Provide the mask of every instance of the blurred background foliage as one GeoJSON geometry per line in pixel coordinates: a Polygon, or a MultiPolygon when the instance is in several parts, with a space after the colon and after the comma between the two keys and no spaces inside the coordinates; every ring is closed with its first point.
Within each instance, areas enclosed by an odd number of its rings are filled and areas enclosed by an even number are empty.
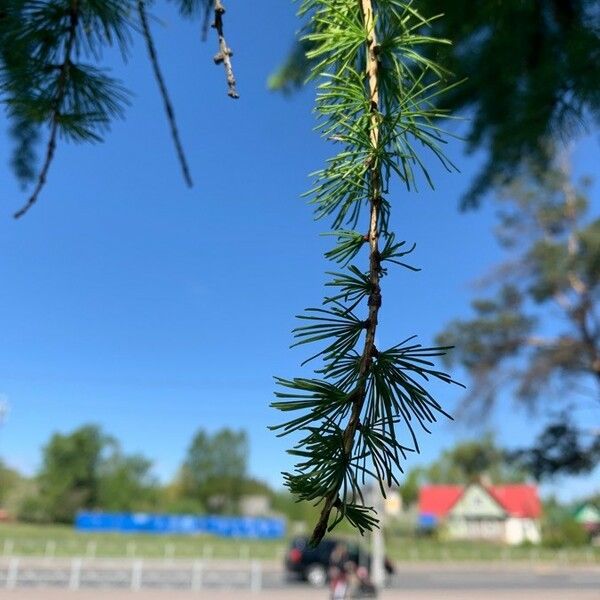
{"type": "MultiPolygon", "coordinates": [[[[39,537],[38,551],[42,552],[47,539],[63,539],[66,530],[55,529],[57,524],[71,525],[78,510],[100,510],[110,512],[146,512],[184,514],[246,514],[246,498],[261,498],[262,514],[283,516],[288,524],[288,536],[308,531],[320,510],[308,502],[298,502],[289,491],[273,487],[248,473],[246,461],[250,450],[246,432],[223,429],[211,433],[199,429],[191,441],[179,470],[170,481],[160,481],[153,473],[153,462],[141,454],[125,454],[118,441],[95,425],[85,425],[71,432],[54,434],[43,448],[40,469],[34,476],[28,477],[0,462],[0,514],[6,521],[17,521],[22,524],[0,524],[0,538],[9,538],[29,544],[39,537]],[[224,472],[223,480],[213,479],[215,464],[224,472]],[[203,459],[200,463],[194,457],[199,447],[203,448],[203,459]]],[[[392,552],[400,553],[399,540],[409,538],[417,541],[425,534],[418,527],[416,518],[419,489],[426,484],[513,483],[532,482],[536,473],[499,445],[493,433],[489,432],[478,438],[461,441],[444,451],[438,459],[426,465],[417,466],[406,473],[398,490],[402,500],[401,514],[386,519],[387,543],[392,552]]],[[[589,544],[590,536],[574,517],[577,508],[585,505],[600,506],[600,497],[580,498],[567,504],[549,496],[545,501],[542,520],[543,545],[549,548],[575,547],[589,544]]],[[[427,533],[421,552],[434,552],[433,542],[449,544],[449,548],[468,547],[464,542],[444,542],[441,530],[427,533]]],[[[355,535],[346,523],[337,535],[355,535]]],[[[274,551],[272,542],[264,542],[266,556],[274,551]]],[[[124,536],[128,539],[141,539],[145,536],[124,536]]],[[[112,534],[114,544],[122,536],[112,534]]]]}

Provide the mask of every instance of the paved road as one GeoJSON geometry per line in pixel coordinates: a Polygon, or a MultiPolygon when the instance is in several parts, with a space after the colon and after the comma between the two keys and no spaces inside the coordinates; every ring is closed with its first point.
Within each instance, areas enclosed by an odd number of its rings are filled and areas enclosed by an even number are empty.
{"type": "MultiPolygon", "coordinates": [[[[126,591],[73,591],[41,589],[6,591],[0,591],[0,600],[196,600],[200,598],[214,600],[328,600],[328,593],[324,590],[295,589],[288,590],[274,590],[255,593],[240,591],[209,591],[194,593],[189,592],[155,591],[132,592],[126,591]]],[[[565,589],[561,590],[537,589],[519,589],[499,591],[487,589],[479,589],[444,591],[387,591],[380,596],[380,600],[600,600],[600,594],[598,590],[565,589]]]]}
{"type": "MultiPolygon", "coordinates": [[[[383,600],[600,600],[600,567],[515,566],[483,565],[474,563],[470,565],[401,565],[394,582],[394,589],[387,590],[379,597],[383,600]]],[[[85,589],[74,591],[53,587],[35,587],[31,581],[28,586],[10,590],[0,589],[0,600],[196,600],[203,597],[212,600],[328,600],[327,589],[316,590],[300,584],[272,587],[256,593],[238,586],[234,580],[228,583],[236,588],[213,587],[192,592],[177,589],[131,591],[124,589],[85,589]]]]}
{"type": "MultiPolygon", "coordinates": [[[[595,592],[597,600],[600,600],[600,567],[565,567],[534,565],[530,566],[526,565],[520,566],[484,565],[473,563],[469,565],[420,565],[400,566],[391,587],[401,590],[422,591],[457,591],[480,590],[508,591],[515,590],[554,590],[558,593],[562,590],[575,590],[595,592]]],[[[563,593],[563,598],[567,600],[571,597],[563,593]]]]}

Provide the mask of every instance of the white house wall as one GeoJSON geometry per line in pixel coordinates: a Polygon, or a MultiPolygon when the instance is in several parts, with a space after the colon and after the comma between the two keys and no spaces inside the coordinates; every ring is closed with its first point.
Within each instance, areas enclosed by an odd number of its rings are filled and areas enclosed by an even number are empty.
{"type": "Polygon", "coordinates": [[[540,543],[541,539],[541,534],[538,522],[535,519],[510,517],[505,521],[505,540],[508,544],[515,545],[521,544],[525,542],[536,544],[540,543]]]}

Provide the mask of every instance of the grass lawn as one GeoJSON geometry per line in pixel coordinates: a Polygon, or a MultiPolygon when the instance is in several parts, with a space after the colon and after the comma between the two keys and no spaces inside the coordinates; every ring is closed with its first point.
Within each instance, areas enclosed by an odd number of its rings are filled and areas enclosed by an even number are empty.
{"type": "Polygon", "coordinates": [[[190,558],[243,559],[248,558],[266,560],[281,559],[285,550],[286,540],[247,540],[218,538],[211,536],[157,535],[147,534],[95,533],[79,532],[70,526],[50,525],[0,524],[0,555],[43,556],[73,556],[167,558],[190,558]]]}
{"type": "MultiPolygon", "coordinates": [[[[287,547],[287,540],[261,540],[227,539],[208,536],[186,536],[139,534],[103,534],[76,532],[72,527],[52,525],[45,526],[18,524],[0,524],[0,556],[7,556],[106,557],[239,559],[282,560],[287,547]]],[[[542,547],[509,547],[483,543],[441,542],[431,539],[388,536],[386,543],[388,557],[396,561],[513,561],[549,561],[567,563],[600,564],[600,548],[569,548],[556,550],[542,547]]],[[[368,547],[367,539],[362,541],[363,546],[368,547]]]]}

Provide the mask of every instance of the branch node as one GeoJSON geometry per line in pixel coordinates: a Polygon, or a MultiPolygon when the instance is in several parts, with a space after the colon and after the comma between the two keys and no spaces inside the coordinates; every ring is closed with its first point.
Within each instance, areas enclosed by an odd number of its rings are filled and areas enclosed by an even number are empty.
{"type": "Polygon", "coordinates": [[[371,307],[376,308],[380,308],[382,304],[382,297],[381,293],[378,291],[376,292],[372,292],[369,297],[368,302],[368,306],[371,307]]]}
{"type": "Polygon", "coordinates": [[[214,57],[215,65],[223,64],[225,72],[228,89],[228,96],[234,99],[240,98],[236,86],[236,81],[233,70],[231,59],[233,52],[228,45],[224,36],[223,17],[226,11],[220,0],[214,0],[214,20],[212,27],[216,30],[219,44],[219,52],[214,57]]]}

